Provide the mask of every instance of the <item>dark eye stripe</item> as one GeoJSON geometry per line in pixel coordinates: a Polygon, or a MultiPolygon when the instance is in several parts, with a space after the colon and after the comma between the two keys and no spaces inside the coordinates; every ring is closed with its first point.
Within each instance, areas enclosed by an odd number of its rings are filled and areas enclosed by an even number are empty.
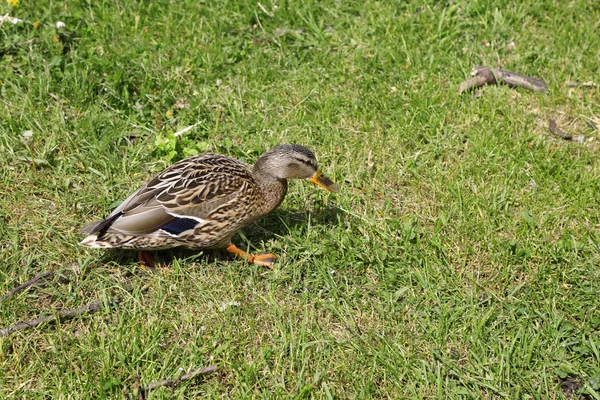
{"type": "Polygon", "coordinates": [[[313,165],[312,161],[299,158],[295,157],[292,157],[296,160],[304,164],[311,166],[313,165]]]}

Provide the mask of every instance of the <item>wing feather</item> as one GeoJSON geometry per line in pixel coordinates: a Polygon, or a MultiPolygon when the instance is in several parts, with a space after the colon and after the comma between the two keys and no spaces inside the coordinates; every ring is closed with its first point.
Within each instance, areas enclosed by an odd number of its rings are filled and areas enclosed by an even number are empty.
{"type": "MultiPolygon", "coordinates": [[[[173,232],[161,231],[162,227],[184,226],[189,228],[190,224],[178,224],[177,219],[191,218],[201,223],[214,217],[221,219],[223,209],[237,208],[235,203],[241,195],[259,192],[249,166],[237,160],[217,154],[206,153],[179,162],[162,172],[135,192],[110,214],[105,221],[112,220],[109,226],[105,223],[100,223],[105,232],[148,237],[173,237],[173,232]]],[[[243,219],[249,214],[243,211],[239,216],[243,219]]],[[[101,233],[94,226],[91,233],[101,233]]],[[[243,203],[239,207],[243,209],[243,203]]]]}

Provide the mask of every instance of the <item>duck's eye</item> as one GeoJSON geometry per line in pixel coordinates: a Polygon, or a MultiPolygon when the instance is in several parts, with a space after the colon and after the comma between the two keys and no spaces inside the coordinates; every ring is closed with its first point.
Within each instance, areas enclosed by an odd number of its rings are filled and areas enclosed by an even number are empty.
{"type": "Polygon", "coordinates": [[[309,159],[300,158],[296,158],[296,162],[297,160],[298,162],[309,166],[313,166],[313,161],[309,159]]]}

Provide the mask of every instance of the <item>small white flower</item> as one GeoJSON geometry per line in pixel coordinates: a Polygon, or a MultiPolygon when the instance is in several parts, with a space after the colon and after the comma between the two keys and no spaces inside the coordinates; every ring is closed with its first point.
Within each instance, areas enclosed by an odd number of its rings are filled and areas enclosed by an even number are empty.
{"type": "Polygon", "coordinates": [[[35,133],[31,130],[27,130],[22,133],[22,138],[23,142],[28,143],[29,143],[34,134],[35,133]]]}
{"type": "Polygon", "coordinates": [[[333,276],[336,274],[336,271],[333,269],[330,269],[329,273],[332,277],[333,276]]]}
{"type": "Polygon", "coordinates": [[[17,24],[21,22],[22,22],[22,20],[14,17],[12,17],[7,14],[6,15],[0,16],[0,25],[5,22],[8,22],[16,25],[17,24]]]}
{"type": "Polygon", "coordinates": [[[227,302],[223,302],[219,308],[220,311],[225,311],[227,308],[232,307],[239,307],[240,305],[240,303],[236,301],[229,301],[227,302]]]}
{"type": "Polygon", "coordinates": [[[65,28],[66,24],[65,23],[61,21],[57,21],[56,24],[56,29],[60,29],[65,28]]]}
{"type": "Polygon", "coordinates": [[[530,179],[529,184],[530,188],[533,189],[537,189],[538,185],[536,181],[534,179],[530,179]]]}

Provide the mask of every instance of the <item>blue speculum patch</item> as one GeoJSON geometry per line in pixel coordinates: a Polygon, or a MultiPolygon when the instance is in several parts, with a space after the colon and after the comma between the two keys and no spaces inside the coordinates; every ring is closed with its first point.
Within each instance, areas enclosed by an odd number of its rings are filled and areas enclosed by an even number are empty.
{"type": "Polygon", "coordinates": [[[198,221],[192,219],[186,218],[176,218],[164,226],[160,229],[174,235],[177,235],[187,230],[194,228],[198,222],[198,221]]]}

